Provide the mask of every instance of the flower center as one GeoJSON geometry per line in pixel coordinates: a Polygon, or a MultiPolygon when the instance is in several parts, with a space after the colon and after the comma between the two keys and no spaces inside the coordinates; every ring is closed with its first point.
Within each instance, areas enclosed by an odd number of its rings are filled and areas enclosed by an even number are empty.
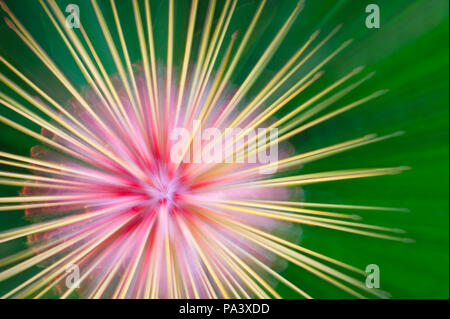
{"type": "Polygon", "coordinates": [[[153,173],[150,179],[152,184],[145,187],[147,193],[151,200],[153,200],[161,204],[165,204],[169,206],[175,205],[176,196],[180,191],[180,185],[176,178],[169,176],[163,172],[159,171],[161,172],[154,174],[153,173]]]}
{"type": "Polygon", "coordinates": [[[167,202],[172,202],[173,200],[174,191],[173,187],[170,187],[170,185],[162,185],[161,187],[157,187],[156,190],[157,195],[156,198],[158,198],[160,201],[163,200],[167,202]]]}

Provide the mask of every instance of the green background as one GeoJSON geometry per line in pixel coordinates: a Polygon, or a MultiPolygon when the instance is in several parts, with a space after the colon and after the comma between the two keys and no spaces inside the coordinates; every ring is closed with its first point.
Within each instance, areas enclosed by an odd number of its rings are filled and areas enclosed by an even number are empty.
{"type": "MultiPolygon", "coordinates": [[[[352,45],[323,68],[326,72],[320,80],[290,103],[285,110],[292,109],[359,65],[365,65],[364,75],[376,70],[376,75],[329,109],[334,109],[381,89],[389,89],[388,93],[351,111],[306,131],[290,141],[298,153],[315,149],[372,133],[383,134],[404,131],[404,135],[314,162],[292,173],[298,174],[340,169],[409,166],[413,169],[398,175],[309,185],[304,188],[306,201],[342,204],[368,205],[409,208],[410,212],[357,212],[368,223],[403,229],[417,242],[408,244],[364,237],[315,227],[302,227],[300,240],[306,247],[361,268],[373,263],[380,266],[382,289],[390,292],[394,298],[449,298],[449,280],[448,119],[448,49],[448,0],[403,1],[397,0],[372,1],[358,0],[309,0],[283,43],[248,96],[254,95],[304,42],[316,29],[322,29],[320,40],[337,25],[343,22],[343,29],[299,72],[299,77],[350,37],[355,39],[352,45]],[[365,25],[365,7],[372,2],[380,5],[381,29],[368,29],[365,25]]],[[[41,45],[80,90],[87,84],[37,1],[31,0],[5,1],[41,45]]],[[[70,97],[57,81],[2,20],[0,24],[0,53],[60,102],[65,103],[70,97]]],[[[241,83],[295,5],[295,1],[271,0],[267,5],[252,41],[231,81],[235,85],[241,83]]],[[[293,266],[287,266],[282,273],[316,298],[348,298],[348,294],[293,266]]],[[[80,4],[81,20],[92,39],[110,73],[116,72],[88,0],[57,1],[63,9],[68,3],[80,4]]],[[[0,150],[25,155],[38,142],[0,124],[0,150]]],[[[176,0],[175,59],[177,66],[181,65],[190,2],[176,0]]],[[[152,1],[158,57],[162,65],[165,58],[167,4],[163,1],[152,1]]],[[[141,60],[129,3],[121,0],[118,6],[133,63],[141,60]]],[[[237,29],[241,31],[239,41],[257,6],[257,1],[239,1],[229,34],[237,29]]],[[[22,211],[0,213],[0,231],[26,224],[22,211]]],[[[0,295],[7,291],[36,271],[37,267],[0,284],[0,295]]],[[[25,247],[24,240],[0,245],[0,258],[25,247]]],[[[197,45],[208,1],[200,0],[196,37],[197,45]]],[[[22,123],[35,130],[40,129],[0,106],[0,114],[22,123]]],[[[13,187],[0,187],[0,196],[15,196],[21,190],[13,187]]],[[[112,15],[107,1],[99,1],[108,22],[112,23],[112,15]]],[[[297,298],[292,292],[280,285],[278,289],[284,297],[297,298]]],[[[12,93],[0,84],[0,92],[12,93]]],[[[0,72],[11,75],[2,65],[0,72]]],[[[15,170],[2,165],[1,170],[15,170]]],[[[218,1],[219,9],[225,1],[218,1]]]]}

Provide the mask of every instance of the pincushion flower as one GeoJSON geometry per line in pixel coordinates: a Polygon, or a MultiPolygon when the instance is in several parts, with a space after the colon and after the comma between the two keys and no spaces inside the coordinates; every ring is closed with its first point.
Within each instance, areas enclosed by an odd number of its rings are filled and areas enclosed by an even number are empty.
{"type": "Polygon", "coordinates": [[[259,3],[246,28],[237,32],[229,28],[238,0],[227,0],[222,8],[213,0],[209,1],[200,36],[194,37],[200,2],[191,1],[185,37],[183,58],[179,61],[174,59],[174,8],[179,2],[168,1],[166,43],[154,37],[151,2],[133,0],[134,31],[139,43],[140,61],[132,61],[115,0],[109,2],[114,24],[108,24],[96,0],[90,2],[117,72],[114,76],[107,72],[101,56],[80,19],[79,30],[68,28],[63,11],[54,0],[40,0],[40,4],[89,85],[83,92],[77,91],[69,75],[57,65],[3,1],[0,5],[7,15],[6,22],[73,97],[67,104],[59,102],[34,82],[18,67],[0,55],[0,61],[14,76],[0,75],[0,79],[10,90],[0,93],[0,104],[42,128],[41,135],[4,116],[0,116],[0,121],[36,139],[39,143],[27,157],[0,151],[1,164],[27,169],[28,173],[0,171],[2,184],[23,187],[20,196],[0,198],[0,211],[23,210],[32,224],[0,233],[0,243],[27,237],[30,249],[0,259],[0,281],[5,281],[39,264],[44,267],[2,297],[43,297],[54,288],[62,298],[77,296],[91,298],[282,298],[275,285],[284,285],[302,297],[311,298],[307,287],[280,274],[285,262],[296,265],[356,297],[374,296],[387,297],[386,292],[366,287],[363,270],[309,249],[298,242],[302,224],[395,241],[409,241],[398,234],[402,230],[361,223],[355,214],[337,213],[332,209],[392,209],[307,202],[302,193],[302,186],[314,183],[401,173],[407,167],[356,169],[289,175],[289,171],[313,161],[399,135],[395,133],[387,136],[367,135],[300,154],[294,153],[290,138],[379,96],[387,91],[381,90],[330,111],[328,107],[335,104],[373,76],[361,67],[356,68],[289,112],[283,112],[286,105],[319,80],[327,63],[351,44],[350,40],[327,52],[325,44],[339,31],[340,25],[324,36],[314,30],[309,38],[271,79],[260,78],[261,73],[278,50],[305,3],[299,1],[241,83],[231,83],[231,77],[245,54],[266,5],[265,0],[259,3]],[[204,127],[225,134],[227,128],[240,128],[233,139],[200,138],[204,127]],[[279,146],[278,161],[253,162],[248,159],[265,154],[266,147],[279,146]],[[203,161],[217,146],[224,152],[231,150],[226,161],[203,161]],[[324,57],[299,79],[298,73],[309,59],[319,54],[324,57]],[[74,266],[80,271],[75,285],[67,285],[67,270],[74,266]],[[172,139],[173,131],[180,128],[190,133],[183,142],[172,139]],[[165,62],[158,61],[154,47],[166,45],[165,62]],[[265,84],[256,94],[250,95],[249,91],[258,80],[265,84]],[[172,157],[175,146],[179,147],[178,161],[172,157]],[[276,139],[266,131],[277,129],[276,139]]]}

